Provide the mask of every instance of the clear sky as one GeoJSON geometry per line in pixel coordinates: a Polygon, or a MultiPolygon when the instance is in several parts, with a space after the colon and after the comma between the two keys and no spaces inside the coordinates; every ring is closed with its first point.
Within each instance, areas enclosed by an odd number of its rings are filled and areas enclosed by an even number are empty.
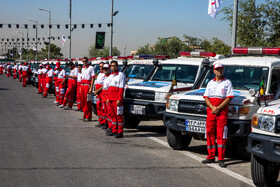
{"type": "MultiPolygon", "coordinates": [[[[231,32],[229,28],[229,24],[221,20],[224,15],[220,14],[214,19],[207,14],[208,10],[208,0],[114,0],[114,11],[120,11],[114,18],[114,45],[121,51],[121,55],[129,55],[131,50],[138,49],[139,46],[143,46],[148,43],[151,44],[157,41],[157,37],[167,37],[176,36],[183,40],[183,34],[201,38],[211,39],[217,37],[230,45],[231,41],[231,32]],[[126,52],[123,50],[126,45],[126,52]]],[[[72,0],[72,24],[86,24],[85,29],[80,26],[72,32],[72,58],[79,57],[87,55],[89,46],[95,42],[95,35],[96,31],[106,31],[106,45],[110,46],[110,29],[106,24],[110,23],[111,7],[111,0],[72,0]],[[90,23],[95,24],[93,28],[88,27],[90,23]],[[104,23],[100,29],[97,25],[99,23],[104,23]]],[[[27,19],[37,20],[41,24],[48,24],[48,13],[37,9],[40,8],[51,10],[52,14],[51,20],[52,24],[62,24],[61,28],[57,30],[56,26],[51,30],[52,36],[58,37],[62,35],[69,36],[69,30],[65,29],[65,24],[69,24],[69,0],[0,0],[1,4],[0,11],[0,23],[5,24],[34,24],[27,19]]],[[[14,25],[10,30],[5,25],[0,31],[0,38],[4,38],[22,36],[16,32],[18,30],[26,35],[26,29],[17,29],[14,25]]],[[[60,40],[56,39],[53,43],[62,48],[62,53],[67,58],[69,54],[69,40],[67,40],[63,48],[60,40]]],[[[48,37],[48,28],[38,29],[38,37],[48,37]]],[[[223,0],[220,8],[233,5],[233,0],[223,0]]],[[[29,25],[29,38],[35,38],[35,30],[29,25]]],[[[259,0],[260,3],[265,0],[259,0]]]]}

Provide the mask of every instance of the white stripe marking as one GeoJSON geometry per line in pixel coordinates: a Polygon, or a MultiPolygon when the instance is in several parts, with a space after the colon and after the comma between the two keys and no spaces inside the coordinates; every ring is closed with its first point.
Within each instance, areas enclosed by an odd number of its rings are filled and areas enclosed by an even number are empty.
{"type": "MultiPolygon", "coordinates": [[[[228,169],[219,167],[217,164],[206,164],[209,166],[226,174],[243,182],[248,184],[252,186],[255,186],[252,180],[245,177],[241,175],[231,171],[228,169]]],[[[176,151],[182,154],[200,162],[204,159],[191,153],[188,151],[176,151]]],[[[154,141],[158,143],[167,147],[169,147],[168,143],[152,136],[145,134],[141,132],[139,133],[154,141]]]]}

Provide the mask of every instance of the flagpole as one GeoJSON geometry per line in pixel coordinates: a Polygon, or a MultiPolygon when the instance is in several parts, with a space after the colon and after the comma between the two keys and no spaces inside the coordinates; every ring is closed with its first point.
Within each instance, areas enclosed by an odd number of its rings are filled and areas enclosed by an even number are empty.
{"type": "Polygon", "coordinates": [[[233,48],[236,47],[237,30],[238,14],[238,0],[234,0],[234,6],[233,15],[232,30],[232,40],[231,49],[233,55],[233,48]]]}
{"type": "Polygon", "coordinates": [[[70,35],[69,44],[69,60],[71,60],[71,38],[72,40],[71,33],[71,28],[72,30],[71,25],[71,14],[72,4],[72,0],[69,0],[69,23],[70,21],[69,26],[70,35]]]}

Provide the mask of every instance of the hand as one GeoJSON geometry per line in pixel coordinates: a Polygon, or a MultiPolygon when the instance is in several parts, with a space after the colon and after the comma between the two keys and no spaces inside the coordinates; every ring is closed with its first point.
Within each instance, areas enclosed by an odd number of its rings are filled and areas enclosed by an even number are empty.
{"type": "Polygon", "coordinates": [[[92,94],[92,89],[89,89],[88,94],[92,94]]]}
{"type": "Polygon", "coordinates": [[[97,90],[96,92],[95,90],[93,94],[97,96],[97,90]]]}
{"type": "Polygon", "coordinates": [[[214,106],[212,109],[212,114],[213,114],[217,115],[219,112],[220,111],[219,108],[214,106]]]}
{"type": "Polygon", "coordinates": [[[121,105],[121,101],[119,100],[117,100],[116,105],[119,106],[121,105]]]}
{"type": "Polygon", "coordinates": [[[108,98],[106,102],[107,104],[108,105],[109,105],[109,101],[108,98]]]}

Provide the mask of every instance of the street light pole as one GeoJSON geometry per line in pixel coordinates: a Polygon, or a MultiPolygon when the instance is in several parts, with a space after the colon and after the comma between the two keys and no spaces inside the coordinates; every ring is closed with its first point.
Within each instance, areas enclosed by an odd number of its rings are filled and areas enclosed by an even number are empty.
{"type": "Polygon", "coordinates": [[[46,10],[41,8],[39,8],[39,10],[48,12],[49,14],[49,38],[48,53],[48,59],[50,59],[50,46],[51,42],[50,44],[51,38],[51,27],[50,29],[51,25],[51,11],[50,10],[46,10]]]}
{"type": "Polygon", "coordinates": [[[233,17],[232,32],[232,41],[231,48],[233,54],[233,48],[236,47],[237,30],[238,14],[238,0],[234,0],[234,6],[233,17]]]}
{"type": "Polygon", "coordinates": [[[29,21],[34,22],[36,22],[36,41],[35,45],[36,47],[35,56],[35,60],[38,60],[38,51],[37,47],[38,41],[38,21],[29,19],[29,21]]]}
{"type": "Polygon", "coordinates": [[[22,61],[22,49],[23,37],[23,33],[19,31],[17,31],[17,33],[21,33],[22,35],[21,49],[20,56],[20,61],[22,61]]]}
{"type": "Polygon", "coordinates": [[[71,23],[71,18],[72,4],[72,0],[69,0],[69,23],[70,21],[69,26],[70,37],[69,42],[69,60],[71,60],[71,38],[72,40],[71,34],[72,30],[71,23]]]}
{"type": "Polygon", "coordinates": [[[113,41],[113,8],[114,0],[112,0],[111,3],[111,39],[110,52],[110,56],[112,56],[113,41]]]}

